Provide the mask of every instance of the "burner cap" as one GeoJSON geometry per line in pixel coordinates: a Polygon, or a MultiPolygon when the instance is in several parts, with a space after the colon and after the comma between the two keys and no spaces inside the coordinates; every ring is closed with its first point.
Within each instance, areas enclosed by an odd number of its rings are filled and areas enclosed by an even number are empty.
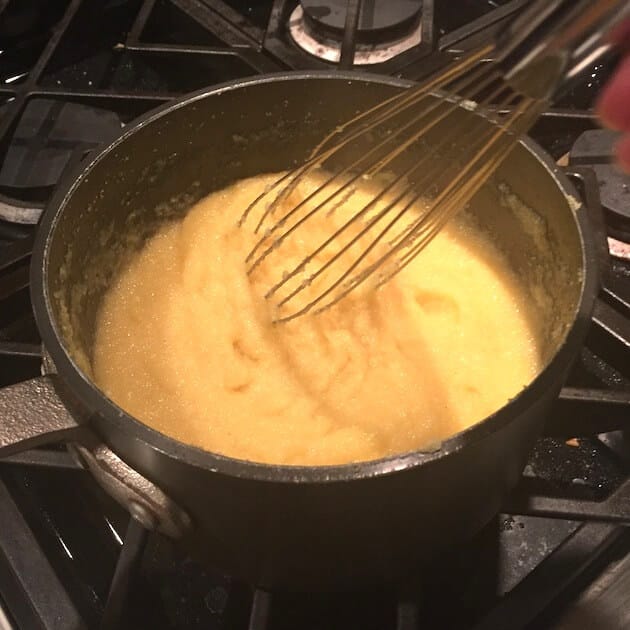
{"type": "Polygon", "coordinates": [[[626,243],[630,243],[630,176],[622,172],[614,162],[613,151],[620,134],[609,130],[597,129],[584,132],[577,140],[570,152],[569,158],[570,164],[590,166],[594,171],[598,181],[601,202],[606,215],[608,230],[611,236],[626,243]]]}
{"type": "MultiPolygon", "coordinates": [[[[360,12],[357,33],[357,42],[368,44],[379,43],[396,40],[413,31],[420,17],[422,6],[422,0],[364,0],[360,12]]],[[[341,40],[343,36],[347,8],[348,4],[347,0],[299,0],[304,13],[304,18],[308,26],[315,31],[323,35],[341,40]]]]}

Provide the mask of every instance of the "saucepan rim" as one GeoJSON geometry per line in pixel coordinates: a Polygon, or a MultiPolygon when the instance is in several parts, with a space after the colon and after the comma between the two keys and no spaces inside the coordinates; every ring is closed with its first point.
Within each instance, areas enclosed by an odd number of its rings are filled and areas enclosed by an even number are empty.
{"type": "Polygon", "coordinates": [[[570,353],[572,345],[581,341],[584,328],[588,323],[598,286],[597,259],[593,239],[584,208],[572,208],[568,198],[581,199],[566,175],[533,140],[526,138],[521,143],[541,164],[567,199],[567,211],[572,211],[580,241],[582,264],[582,285],[576,310],[571,324],[560,347],[544,369],[528,386],[492,415],[445,440],[433,451],[412,451],[375,460],[338,465],[316,466],[275,465],[236,459],[180,442],[149,427],[127,413],[106,397],[80,369],[65,346],[59,324],[55,321],[48,279],[50,272],[49,255],[56,228],[75,190],[89,177],[97,164],[141,129],[176,110],[201,100],[245,87],[271,83],[317,79],[379,84],[402,88],[411,87],[413,82],[364,72],[311,71],[276,73],[231,81],[182,96],[142,115],[126,127],[120,136],[70,173],[58,187],[42,218],[35,240],[31,268],[31,294],[36,321],[44,344],[63,382],[91,414],[99,414],[115,429],[133,439],[140,440],[170,457],[200,468],[231,476],[281,483],[318,483],[343,482],[386,475],[442,459],[500,429],[534,404],[565,353],[570,353]]]}

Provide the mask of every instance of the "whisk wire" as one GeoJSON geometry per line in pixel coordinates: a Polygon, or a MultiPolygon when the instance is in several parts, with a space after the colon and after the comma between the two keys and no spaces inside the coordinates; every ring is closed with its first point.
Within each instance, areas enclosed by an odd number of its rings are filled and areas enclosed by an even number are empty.
{"type": "MultiPolygon", "coordinates": [[[[313,199],[328,188],[334,181],[340,179],[349,172],[359,169],[363,163],[385,146],[391,143],[441,106],[445,111],[430,119],[425,125],[408,136],[406,140],[401,143],[374,164],[363,171],[359,170],[354,176],[337,188],[283,233],[282,238],[286,238],[332,200],[343,194],[358,180],[365,177],[373,177],[411,146],[422,136],[449,116],[464,101],[463,97],[455,96],[449,107],[443,108],[444,102],[439,99],[435,100],[420,117],[414,118],[371,148],[368,152],[344,167],[329,178],[314,191],[310,193],[274,224],[266,234],[255,244],[245,262],[251,263],[248,269],[248,275],[279,245],[277,240],[272,241],[264,251],[256,256],[263,244],[290,219],[294,216],[313,199]],[[255,256],[254,262],[250,260],[255,256]]],[[[481,78],[474,74],[462,82],[462,88],[477,83],[481,78]]],[[[496,77],[490,75],[481,79],[480,88],[486,88],[496,77]]],[[[362,210],[359,216],[366,214],[362,210]]],[[[496,95],[499,89],[491,94],[496,95]]]]}
{"type": "Polygon", "coordinates": [[[339,134],[344,132],[349,127],[355,125],[365,118],[369,118],[370,126],[388,120],[403,108],[408,106],[410,102],[414,102],[417,97],[427,95],[433,91],[445,88],[452,80],[461,78],[464,73],[471,69],[491,53],[493,49],[492,45],[488,45],[480,49],[469,53],[443,72],[400,94],[396,94],[361,113],[344,123],[338,126],[330,133],[314,148],[313,155],[321,152],[325,144],[335,139],[339,134]],[[383,118],[370,118],[380,110],[386,110],[383,118]],[[395,109],[390,106],[397,105],[395,109]]]}
{"type": "MultiPolygon", "coordinates": [[[[269,290],[265,297],[270,298],[286,283],[299,272],[300,268],[307,264],[345,231],[350,225],[356,221],[399,183],[415,171],[420,169],[424,163],[424,159],[414,164],[398,176],[394,181],[384,188],[367,204],[322,243],[297,266],[289,272],[269,290]]],[[[417,193],[412,196],[390,222],[372,241],[369,245],[334,283],[314,300],[288,318],[282,318],[282,322],[295,318],[310,310],[331,293],[351,274],[413,205],[420,199],[423,193],[417,193]]],[[[310,277],[311,281],[315,280],[329,268],[350,248],[371,230],[373,226],[391,211],[403,199],[408,195],[412,187],[407,187],[383,209],[367,223],[365,227],[310,277]]],[[[282,307],[303,288],[299,286],[278,303],[277,307],[282,307]]],[[[361,281],[367,278],[377,266],[387,258],[383,257],[369,267],[365,274],[361,277],[361,281]]],[[[504,90],[504,86],[500,86],[489,94],[486,101],[490,102],[504,90]]],[[[409,226],[396,240],[402,241],[421,219],[409,226]]],[[[448,135],[435,148],[436,152],[453,138],[448,135]]],[[[398,250],[394,245],[388,255],[395,254],[398,250]]],[[[347,288],[343,295],[356,286],[358,282],[347,288]]],[[[419,181],[417,188],[421,190],[425,182],[419,181]]],[[[459,129],[454,129],[455,135],[459,129]]],[[[481,106],[485,105],[485,100],[481,106]]]]}
{"type": "MultiPolygon", "coordinates": [[[[519,133],[510,132],[514,139],[497,152],[492,158],[487,161],[472,181],[471,186],[467,188],[462,186],[457,192],[457,196],[442,202],[445,207],[448,203],[446,211],[440,213],[437,221],[429,226],[422,226],[427,230],[427,234],[421,237],[421,241],[413,246],[408,253],[404,255],[394,269],[379,280],[378,286],[384,284],[408,265],[418,255],[459,209],[464,200],[469,199],[481,188],[486,179],[512,150],[518,141],[519,133]]],[[[520,125],[523,133],[527,130],[543,108],[536,107],[537,112],[525,112],[523,107],[520,111],[520,116],[526,115],[525,122],[520,125]]]]}
{"type": "MultiPolygon", "coordinates": [[[[382,237],[382,235],[370,243],[368,247],[333,284],[314,300],[292,316],[291,319],[303,314],[309,310],[335,290],[354,270],[378,243],[382,237]]],[[[368,223],[345,247],[350,248],[369,232],[373,226],[404,198],[409,193],[407,188],[374,217],[368,223]]],[[[355,221],[357,217],[353,217],[325,241],[310,255],[305,259],[307,263],[320,253],[332,242],[351,224],[355,221]]],[[[346,252],[342,248],[311,276],[311,280],[315,280],[334,264],[346,252]]],[[[300,285],[278,303],[278,307],[282,307],[301,290],[300,285]]],[[[384,188],[361,212],[365,212],[385,195],[389,191],[384,188]]],[[[289,278],[285,277],[281,282],[276,284],[265,297],[272,297],[275,292],[284,285],[289,278]]],[[[412,199],[397,216],[402,216],[413,203],[412,199]]],[[[293,277],[298,270],[297,266],[292,272],[293,277]]]]}
{"type": "Polygon", "coordinates": [[[377,274],[374,288],[382,285],[407,266],[449,221],[475,195],[539,115],[545,104],[517,93],[504,82],[494,66],[482,61],[490,51],[488,47],[469,55],[442,74],[421,85],[394,96],[351,119],[328,134],[304,163],[278,179],[247,207],[238,224],[245,225],[256,208],[260,213],[253,230],[258,236],[246,259],[246,272],[252,275],[266,258],[278,254],[285,267],[281,276],[270,282],[262,294],[276,306],[275,322],[285,322],[310,312],[318,313],[331,307],[372,276],[377,274]],[[331,218],[331,230],[314,240],[311,250],[300,256],[302,233],[319,234],[317,217],[331,218]],[[298,252],[298,261],[282,257],[282,251],[298,252]],[[352,211],[349,200],[359,194],[359,205],[352,211]],[[297,249],[284,244],[290,239],[298,244],[297,249]],[[372,181],[366,189],[361,188],[363,179],[372,181]],[[421,149],[419,160],[412,153],[417,148],[421,149]],[[319,179],[305,179],[316,172],[319,179]]]}
{"type": "Polygon", "coordinates": [[[365,131],[362,127],[348,133],[346,137],[341,136],[333,147],[324,151],[324,145],[341,135],[348,128],[356,125],[362,120],[381,110],[385,110],[383,114],[377,116],[373,119],[369,119],[370,128],[388,120],[416,103],[418,99],[435,90],[445,87],[450,81],[475,65],[491,52],[492,46],[487,46],[477,51],[469,54],[443,73],[401,94],[397,94],[354,117],[346,123],[338,126],[319,143],[312,152],[310,158],[300,167],[294,171],[287,173],[276,181],[271,187],[262,193],[250,203],[239,220],[239,227],[244,224],[254,207],[266,198],[268,194],[289,180],[287,187],[281,190],[279,194],[269,205],[260,219],[254,231],[257,234],[266,219],[280,202],[294,189],[290,185],[303,176],[308,174],[312,169],[357,138],[365,131]],[[396,108],[388,107],[395,104],[396,108]]]}
{"type": "MultiPolygon", "coordinates": [[[[312,309],[340,286],[383,239],[399,221],[421,198],[423,193],[419,192],[411,196],[402,208],[341,275],[330,286],[304,307],[289,317],[283,317],[280,321],[287,321],[299,316],[312,309]]],[[[356,277],[333,301],[321,308],[328,308],[369,277],[375,270],[407,244],[406,239],[414,234],[419,224],[429,221],[441,201],[437,199],[430,209],[397,236],[388,252],[356,277]]],[[[298,272],[300,267],[307,263],[324,249],[383,196],[400,180],[422,167],[424,159],[409,168],[391,184],[382,190],[379,194],[335,232],[299,265],[289,273],[269,291],[266,297],[272,297],[276,291],[298,272]]],[[[411,187],[407,187],[382,210],[353,238],[310,277],[311,281],[315,280],[336,262],[349,249],[365,235],[405,197],[409,195],[411,187]]],[[[277,304],[278,308],[286,305],[303,287],[298,286],[277,304]]],[[[504,86],[500,86],[487,96],[481,107],[490,102],[504,91],[504,86]]],[[[439,150],[442,145],[448,144],[452,137],[447,135],[434,150],[439,150]]],[[[421,180],[415,184],[418,190],[422,190],[424,182],[421,180]]],[[[482,144],[485,140],[483,136],[477,139],[477,144],[482,144]]],[[[508,106],[515,97],[511,96],[504,106],[508,106]]],[[[454,128],[453,134],[459,133],[459,128],[454,128]]]]}

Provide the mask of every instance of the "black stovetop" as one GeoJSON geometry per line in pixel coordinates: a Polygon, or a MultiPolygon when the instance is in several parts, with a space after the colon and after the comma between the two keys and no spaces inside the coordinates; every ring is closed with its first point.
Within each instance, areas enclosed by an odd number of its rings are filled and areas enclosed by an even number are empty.
{"type": "MultiPolygon", "coordinates": [[[[630,418],[630,262],[623,246],[611,241],[620,257],[601,256],[606,273],[588,340],[549,421],[548,436],[539,440],[518,488],[500,515],[472,542],[451,552],[414,581],[371,591],[330,595],[266,593],[194,562],[166,538],[143,532],[61,448],[33,451],[0,463],[0,626],[24,629],[100,627],[118,558],[129,568],[130,589],[118,588],[106,615],[112,627],[169,629],[295,629],[536,628],[629,627],[630,619],[623,595],[628,579],[627,554],[630,542],[625,526],[630,523],[630,454],[623,429],[630,418]],[[120,624],[113,621],[117,608],[123,609],[120,624]]],[[[0,0],[0,387],[37,375],[42,354],[28,295],[28,260],[37,220],[57,181],[92,149],[114,137],[126,123],[142,112],[185,92],[231,79],[280,70],[331,67],[304,52],[292,41],[286,25],[296,9],[296,0],[68,0],[62,1],[0,0]]],[[[434,0],[424,0],[420,21],[422,43],[380,65],[361,69],[418,79],[430,71],[436,57],[455,54],[488,40],[526,0],[434,0]]],[[[532,134],[557,160],[567,154],[581,134],[598,129],[590,110],[597,89],[609,74],[610,67],[594,67],[583,83],[540,120],[532,134]]],[[[603,190],[607,229],[598,219],[597,202],[590,200],[596,229],[624,239],[628,226],[619,216],[630,209],[609,173],[606,137],[599,156],[586,156],[576,146],[572,161],[580,164],[575,182],[584,194],[603,190]]]]}

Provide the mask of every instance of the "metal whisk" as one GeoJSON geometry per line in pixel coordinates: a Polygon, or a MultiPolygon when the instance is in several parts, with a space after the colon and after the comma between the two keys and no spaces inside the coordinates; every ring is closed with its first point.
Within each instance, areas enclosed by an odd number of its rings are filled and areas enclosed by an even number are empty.
{"type": "Polygon", "coordinates": [[[281,322],[329,308],[365,283],[368,288],[380,286],[409,264],[455,214],[465,207],[542,113],[561,86],[567,86],[578,73],[609,50],[603,39],[610,26],[630,11],[628,0],[535,0],[495,44],[467,55],[434,77],[379,104],[334,129],[320,144],[304,164],[284,175],[248,206],[240,219],[240,226],[252,227],[258,239],[246,259],[248,273],[254,277],[266,264],[282,271],[263,287],[264,296],[276,307],[275,320],[281,322]]]}

